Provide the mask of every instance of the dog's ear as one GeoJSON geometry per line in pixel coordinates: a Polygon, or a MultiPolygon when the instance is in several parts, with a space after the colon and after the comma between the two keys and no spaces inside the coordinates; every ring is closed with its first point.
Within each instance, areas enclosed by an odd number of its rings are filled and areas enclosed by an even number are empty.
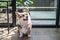
{"type": "Polygon", "coordinates": [[[29,9],[24,9],[23,11],[27,13],[29,12],[29,9]]]}
{"type": "Polygon", "coordinates": [[[14,13],[17,15],[15,16],[19,18],[20,17],[19,12],[14,13]]]}

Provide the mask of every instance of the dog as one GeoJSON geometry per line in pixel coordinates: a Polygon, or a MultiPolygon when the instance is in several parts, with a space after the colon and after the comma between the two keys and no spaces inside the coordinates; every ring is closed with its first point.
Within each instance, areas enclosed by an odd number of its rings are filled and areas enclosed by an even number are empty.
{"type": "Polygon", "coordinates": [[[26,9],[25,11],[19,10],[22,12],[16,12],[17,21],[17,25],[19,25],[19,33],[21,38],[23,35],[28,35],[28,37],[32,36],[30,34],[32,26],[31,19],[28,11],[26,9]]]}

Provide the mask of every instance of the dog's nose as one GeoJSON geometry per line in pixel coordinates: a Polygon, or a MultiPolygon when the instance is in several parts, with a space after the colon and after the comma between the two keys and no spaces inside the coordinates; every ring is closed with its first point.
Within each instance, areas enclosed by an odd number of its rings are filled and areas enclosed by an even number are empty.
{"type": "Polygon", "coordinates": [[[28,18],[28,16],[25,17],[28,18]]]}

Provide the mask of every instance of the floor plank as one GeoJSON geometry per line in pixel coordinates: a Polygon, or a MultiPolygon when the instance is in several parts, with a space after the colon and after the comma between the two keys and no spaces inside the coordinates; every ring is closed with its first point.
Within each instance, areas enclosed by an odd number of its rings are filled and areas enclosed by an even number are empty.
{"type": "Polygon", "coordinates": [[[33,28],[31,32],[31,36],[32,34],[31,38],[25,37],[18,39],[21,40],[60,40],[60,30],[59,30],[55,28],[33,28]]]}
{"type": "Polygon", "coordinates": [[[60,28],[32,28],[31,33],[31,38],[26,37],[28,36],[21,37],[23,38],[18,38],[19,34],[18,36],[18,33],[13,32],[16,33],[12,35],[13,37],[12,36],[10,40],[60,40],[60,28]]]}

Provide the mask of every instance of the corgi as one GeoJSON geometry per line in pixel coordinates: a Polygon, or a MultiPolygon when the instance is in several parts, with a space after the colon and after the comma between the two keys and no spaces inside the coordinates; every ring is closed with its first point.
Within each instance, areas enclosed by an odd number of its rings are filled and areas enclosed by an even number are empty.
{"type": "Polygon", "coordinates": [[[32,26],[31,19],[31,18],[28,11],[26,10],[22,12],[16,12],[17,21],[17,25],[19,25],[19,33],[21,38],[23,35],[28,35],[28,37],[32,36],[30,34],[32,26]]]}

